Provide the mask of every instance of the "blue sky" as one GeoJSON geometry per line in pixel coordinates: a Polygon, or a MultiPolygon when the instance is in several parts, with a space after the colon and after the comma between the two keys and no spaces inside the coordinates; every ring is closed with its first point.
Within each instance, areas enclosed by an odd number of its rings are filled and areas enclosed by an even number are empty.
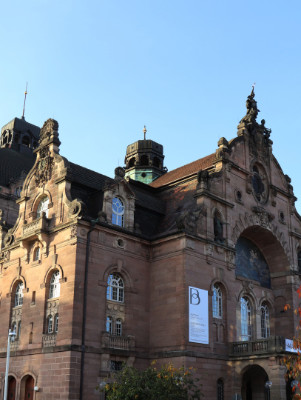
{"type": "Polygon", "coordinates": [[[144,0],[51,0],[1,1],[0,41],[1,49],[0,78],[0,126],[22,113],[24,90],[28,81],[28,93],[25,116],[28,121],[41,126],[46,119],[55,118],[60,124],[61,153],[70,160],[112,177],[116,165],[123,165],[127,145],[143,137],[143,125],[148,127],[147,137],[164,144],[165,164],[170,170],[216,151],[218,139],[223,136],[229,140],[236,136],[238,122],[245,114],[245,101],[255,81],[256,101],[261,112],[257,120],[265,119],[267,127],[271,128],[274,153],[285,173],[291,176],[296,196],[301,199],[301,182],[299,176],[299,149],[301,118],[300,108],[301,76],[300,29],[301,1],[262,1],[144,0]]]}

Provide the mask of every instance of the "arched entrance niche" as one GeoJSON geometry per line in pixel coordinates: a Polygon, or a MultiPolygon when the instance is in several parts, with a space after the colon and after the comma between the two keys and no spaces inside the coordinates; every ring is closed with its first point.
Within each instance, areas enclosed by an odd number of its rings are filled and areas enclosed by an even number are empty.
{"type": "Polygon", "coordinates": [[[15,377],[11,376],[9,376],[8,379],[8,385],[7,400],[15,400],[16,398],[16,381],[15,377]]]}
{"type": "Polygon", "coordinates": [[[22,378],[21,382],[20,393],[20,400],[33,400],[34,398],[34,391],[35,381],[32,375],[26,375],[22,378]]]}
{"type": "Polygon", "coordinates": [[[290,263],[281,243],[278,239],[271,231],[260,226],[255,225],[247,228],[242,231],[238,239],[244,238],[250,241],[255,244],[262,254],[269,267],[270,273],[274,273],[281,272],[290,271],[290,263]]]}
{"type": "MultiPolygon", "coordinates": [[[[265,289],[272,290],[268,293],[268,299],[271,307],[270,311],[270,316],[274,315],[271,321],[271,327],[277,327],[277,331],[272,328],[269,334],[286,337],[292,337],[295,333],[295,322],[289,313],[283,313],[284,306],[287,302],[294,308],[294,296],[295,290],[292,284],[287,280],[287,276],[290,275],[290,262],[285,250],[285,242],[281,235],[274,235],[271,230],[258,225],[253,225],[244,229],[237,238],[235,243],[236,247],[236,267],[235,271],[236,277],[246,281],[257,282],[259,286],[265,289]]],[[[259,331],[260,321],[257,319],[257,338],[261,336],[259,331]]],[[[256,292],[257,285],[252,289],[256,292]]],[[[260,301],[255,307],[261,306],[260,301]]],[[[256,297],[260,293],[257,289],[256,297]]],[[[257,298],[259,300],[261,295],[257,298]]]]}
{"type": "Polygon", "coordinates": [[[265,388],[265,384],[269,379],[267,374],[265,370],[261,366],[257,365],[247,366],[244,371],[242,377],[242,383],[241,390],[242,400],[267,400],[267,392],[265,388]]]}

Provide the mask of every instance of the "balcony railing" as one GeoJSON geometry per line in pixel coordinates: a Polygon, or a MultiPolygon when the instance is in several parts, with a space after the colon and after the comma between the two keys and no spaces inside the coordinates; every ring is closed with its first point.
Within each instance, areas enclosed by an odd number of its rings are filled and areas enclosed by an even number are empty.
{"type": "Polygon", "coordinates": [[[51,347],[56,345],[56,334],[43,334],[42,337],[42,346],[45,347],[51,347]]]}
{"type": "Polygon", "coordinates": [[[25,237],[29,237],[41,231],[47,231],[48,229],[48,221],[44,214],[41,217],[37,219],[30,223],[23,226],[23,236],[25,237]]]}
{"type": "Polygon", "coordinates": [[[134,336],[130,336],[130,335],[126,336],[122,336],[112,335],[106,332],[104,332],[102,336],[102,346],[105,348],[115,349],[130,350],[135,348],[135,340],[134,336]]]}
{"type": "Polygon", "coordinates": [[[242,357],[244,356],[265,354],[280,353],[285,351],[285,338],[278,336],[273,336],[266,339],[260,339],[252,341],[233,342],[229,344],[229,355],[236,357],[242,357]]]}

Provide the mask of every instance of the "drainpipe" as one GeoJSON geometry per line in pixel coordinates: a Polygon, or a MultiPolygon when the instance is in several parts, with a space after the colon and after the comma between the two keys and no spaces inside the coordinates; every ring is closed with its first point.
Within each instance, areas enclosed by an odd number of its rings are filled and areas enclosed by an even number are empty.
{"type": "Polygon", "coordinates": [[[86,325],[86,319],[87,299],[87,295],[88,273],[89,262],[90,246],[90,239],[92,231],[95,229],[95,226],[98,221],[98,219],[91,221],[91,227],[87,234],[86,252],[85,265],[84,283],[83,304],[83,313],[82,330],[81,355],[80,378],[80,395],[79,399],[84,400],[83,396],[84,376],[85,353],[86,351],[85,341],[86,325]]]}

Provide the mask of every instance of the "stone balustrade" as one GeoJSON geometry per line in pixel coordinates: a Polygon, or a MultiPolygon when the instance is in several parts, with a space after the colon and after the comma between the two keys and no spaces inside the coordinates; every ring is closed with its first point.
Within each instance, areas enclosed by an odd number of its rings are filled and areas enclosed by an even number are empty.
{"type": "Polygon", "coordinates": [[[42,337],[42,346],[45,347],[51,347],[56,345],[56,334],[43,334],[42,337]]]}
{"type": "Polygon", "coordinates": [[[112,335],[106,332],[104,332],[102,336],[102,346],[105,348],[115,349],[130,350],[135,348],[135,337],[130,335],[126,336],[122,336],[112,335]]]}
{"type": "Polygon", "coordinates": [[[285,338],[278,336],[272,336],[266,339],[261,339],[250,341],[233,342],[229,344],[229,355],[233,357],[241,357],[253,355],[258,355],[263,354],[265,355],[275,353],[281,353],[285,351],[285,338]]]}
{"type": "Polygon", "coordinates": [[[33,235],[41,231],[47,231],[48,229],[48,222],[47,218],[44,215],[39,218],[28,224],[25,224],[23,227],[23,235],[24,237],[28,237],[33,235]]]}

